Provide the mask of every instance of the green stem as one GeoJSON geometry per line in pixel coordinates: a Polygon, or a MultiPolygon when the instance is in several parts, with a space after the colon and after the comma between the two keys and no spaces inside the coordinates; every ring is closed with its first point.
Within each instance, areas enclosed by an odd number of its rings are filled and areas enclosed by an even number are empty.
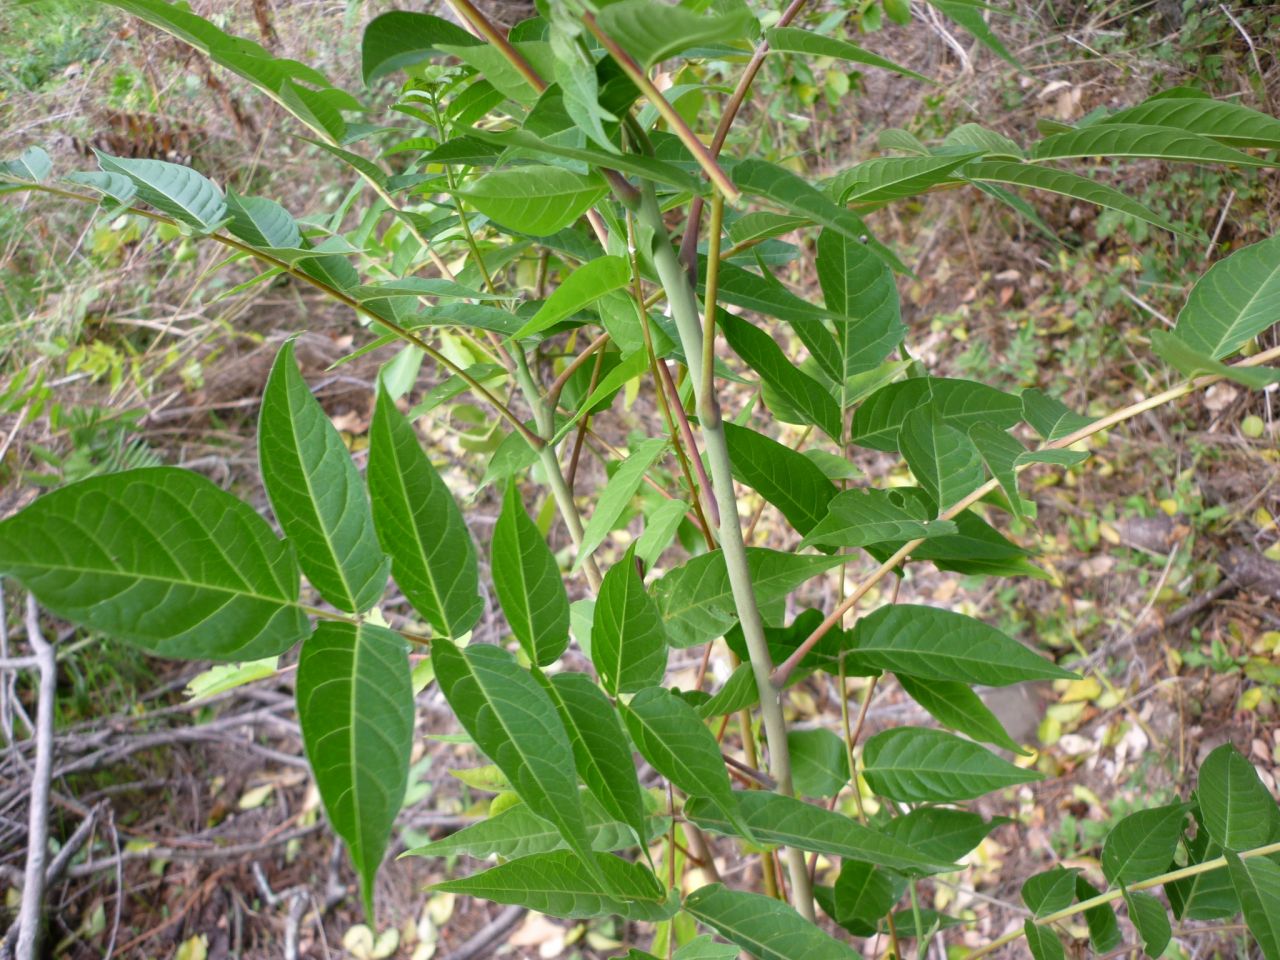
{"type": "MultiPolygon", "coordinates": [[[[583,528],[580,515],[562,471],[552,443],[548,440],[538,448],[539,457],[547,477],[547,481],[577,553],[581,554],[583,539],[583,528]]],[[[538,389],[528,365],[526,356],[518,344],[513,344],[512,354],[517,382],[533,410],[534,420],[540,434],[545,438],[553,437],[555,432],[554,412],[538,389]]],[[[601,576],[592,556],[582,557],[583,571],[592,590],[599,591],[601,576]]]]}
{"type": "MultiPolygon", "coordinates": [[[[771,682],[772,663],[756,601],[739,520],[729,454],[716,394],[703,392],[703,383],[695,376],[694,388],[714,494],[718,502],[720,519],[720,540],[736,608],[758,689],[770,761],[770,771],[783,795],[794,796],[786,727],[779,692],[771,682]]],[[[665,289],[686,357],[695,364],[703,353],[702,332],[695,296],[669,237],[651,185],[644,186],[638,216],[654,234],[652,258],[660,280],[665,289]]],[[[815,920],[814,900],[803,853],[792,847],[785,851],[793,905],[806,919],[815,920]]]]}
{"type": "MultiPolygon", "coordinates": [[[[1106,891],[1096,896],[1032,921],[1035,925],[1044,926],[1060,921],[1121,898],[1125,891],[1137,892],[1226,867],[1226,857],[1221,856],[1131,884],[1126,888],[1118,888],[1106,891]]],[[[966,954],[964,960],[972,960],[992,953],[1007,944],[1016,941],[1024,935],[1023,927],[1018,929],[966,954]]],[[[1265,856],[1280,852],[1280,841],[1238,853],[1241,860],[1265,856]]]]}

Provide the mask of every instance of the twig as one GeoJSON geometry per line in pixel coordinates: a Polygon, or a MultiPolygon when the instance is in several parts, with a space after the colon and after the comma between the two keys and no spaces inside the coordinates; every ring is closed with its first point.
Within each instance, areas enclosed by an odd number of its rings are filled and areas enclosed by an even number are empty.
{"type": "Polygon", "coordinates": [[[519,906],[508,906],[484,927],[456,949],[444,957],[443,960],[474,960],[479,957],[495,955],[496,951],[492,949],[519,924],[527,912],[526,908],[519,906]]]}
{"type": "Polygon", "coordinates": [[[1230,192],[1217,221],[1214,231],[1206,247],[1203,259],[1203,263],[1208,263],[1217,244],[1222,229],[1229,210],[1236,196],[1236,191],[1233,187],[1230,192]]]}
{"type": "Polygon", "coordinates": [[[28,641],[35,653],[39,668],[39,690],[35,734],[37,748],[29,802],[29,827],[26,868],[19,915],[16,954],[17,960],[36,960],[41,932],[48,846],[49,797],[53,763],[54,707],[56,692],[56,659],[54,648],[44,639],[39,622],[39,610],[34,595],[27,595],[26,626],[28,641]]]}

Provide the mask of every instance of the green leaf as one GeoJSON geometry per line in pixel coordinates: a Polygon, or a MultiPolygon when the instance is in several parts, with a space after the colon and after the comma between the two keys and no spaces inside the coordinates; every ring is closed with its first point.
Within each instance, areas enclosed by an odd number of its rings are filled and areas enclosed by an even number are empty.
{"type": "Polygon", "coordinates": [[[1028,452],[1020,441],[1005,431],[985,423],[977,423],[970,427],[968,435],[987,468],[999,484],[1009,501],[1015,515],[1021,517],[1025,515],[1025,508],[1017,486],[1017,468],[1028,452]]]}
{"type": "MultiPolygon", "coordinates": [[[[541,95],[525,75],[512,64],[503,50],[493,44],[439,44],[438,49],[443,53],[456,57],[472,68],[503,96],[527,108],[532,108],[541,95]]],[[[554,55],[549,42],[538,40],[528,41],[513,41],[511,45],[542,77],[551,77],[554,67],[554,55]]],[[[482,116],[490,109],[486,103],[486,109],[477,113],[482,116]]]]}
{"type": "Polygon", "coordinates": [[[303,644],[298,664],[296,694],[299,720],[307,756],[331,824],[346,843],[360,877],[366,915],[372,920],[373,883],[407,787],[414,722],[414,707],[406,645],[397,635],[376,625],[323,621],[303,644]]]}
{"type": "Polygon", "coordinates": [[[483,611],[475,549],[460,509],[421,447],[416,431],[381,385],[370,430],[367,475],[373,520],[380,541],[391,556],[392,574],[406,598],[438,634],[457,639],[473,627],[483,611]]]}
{"type": "Polygon", "coordinates": [[[1092,419],[1074,412],[1057,399],[1035,389],[1027,389],[1021,393],[1022,415],[1046,443],[1062,439],[1092,424],[1092,419]]]}
{"type": "Polygon", "coordinates": [[[1182,828],[1188,809],[1187,804],[1176,803],[1144,810],[1125,817],[1116,823],[1104,841],[1101,863],[1104,874],[1109,882],[1116,885],[1128,885],[1160,874],[1168,868],[1182,833],[1182,828]]]}
{"type": "Polygon", "coordinates": [[[226,198],[226,211],[230,218],[228,231],[252,246],[279,248],[301,248],[304,242],[296,222],[286,209],[277,202],[263,197],[242,196],[229,189],[226,198]]]}
{"type": "MultiPolygon", "coordinates": [[[[635,833],[637,843],[643,843],[646,838],[644,802],[627,736],[618,712],[605,694],[583,673],[564,673],[555,676],[545,683],[560,712],[571,741],[580,778],[608,814],[631,827],[635,833]]],[[[599,636],[593,632],[593,641],[599,636]]]]}
{"type": "Polygon", "coordinates": [[[494,131],[473,128],[467,132],[469,139],[512,148],[521,156],[527,156],[531,159],[541,159],[548,155],[565,158],[599,168],[603,167],[674,187],[678,190],[696,194],[705,194],[708,189],[707,183],[688,173],[672,163],[640,154],[626,154],[612,153],[590,146],[577,146],[551,139],[546,139],[527,129],[516,128],[494,131]]]}
{"type": "Polygon", "coordinates": [[[525,512],[517,485],[513,480],[508,485],[501,514],[495,526],[490,556],[493,581],[504,614],[513,633],[530,659],[541,667],[554,662],[567,648],[569,640],[569,602],[556,560],[537,527],[525,512]]]}
{"type": "Polygon", "coordinates": [[[542,914],[562,918],[583,919],[616,915],[635,920],[660,921],[674,913],[675,905],[666,903],[656,877],[644,866],[607,853],[591,854],[595,870],[590,869],[571,851],[555,851],[531,855],[503,863],[477,874],[433,884],[431,890],[470,896],[498,903],[520,905],[542,914]]]}
{"type": "Polygon", "coordinates": [[[761,960],[859,960],[859,954],[850,947],[833,939],[819,927],[805,919],[788,905],[764,895],[729,889],[720,884],[711,884],[695,891],[684,900],[684,909],[698,920],[761,960]]]}
{"type": "Polygon", "coordinates": [[[627,285],[631,278],[630,264],[624,256],[603,256],[589,262],[569,273],[533,316],[513,335],[513,339],[522,339],[543,331],[571,316],[606,294],[627,285]]]}
{"type": "Polygon", "coordinates": [[[1216,263],[1197,281],[1177,319],[1174,334],[1199,353],[1218,360],[1231,356],[1250,340],[1274,324],[1280,307],[1280,236],[1276,236],[1236,251],[1216,263]]]}
{"type": "Polygon", "coordinates": [[[1021,889],[1021,897],[1036,918],[1041,918],[1064,909],[1072,904],[1075,898],[1076,887],[1075,880],[1080,870],[1057,867],[1034,875],[1025,881],[1021,889]]]}
{"type": "Polygon", "coordinates": [[[636,748],[655,769],[674,785],[692,797],[704,797],[736,827],[739,835],[751,840],[751,833],[738,811],[736,796],[732,789],[716,739],[691,706],[681,698],[661,687],[651,687],[637,694],[622,710],[624,721],[636,748]]]}
{"type": "Polygon", "coordinates": [[[1071,679],[1076,677],[993,627],[972,618],[941,608],[908,604],[888,604],[861,618],[854,627],[852,648],[845,658],[850,670],[891,671],[925,679],[1003,686],[1029,680],[1071,679]]]}
{"type": "Polygon", "coordinates": [[[225,220],[227,213],[226,202],[220,190],[210,180],[188,167],[164,161],[144,158],[123,158],[97,152],[100,167],[105,172],[126,176],[134,183],[137,197],[178,221],[204,233],[212,232],[225,220]]]}
{"type": "MultiPolygon", "coordinates": [[[[1175,915],[1182,920],[1209,920],[1233,917],[1240,913],[1240,904],[1227,870],[1211,870],[1165,884],[1165,890],[1175,915]]],[[[1222,855],[1222,848],[1210,838],[1203,824],[1203,815],[1197,807],[1192,808],[1198,827],[1194,837],[1183,836],[1189,865],[1203,863],[1222,855]]]]}
{"type": "MultiPolygon", "coordinates": [[[[401,856],[430,856],[447,857],[464,855],[483,860],[493,856],[510,859],[568,848],[559,829],[548,821],[532,812],[526,804],[518,803],[496,814],[465,827],[457,832],[408,851],[401,856]]],[[[635,847],[636,839],[632,828],[610,817],[591,796],[582,797],[588,839],[593,850],[603,852],[635,847]]],[[[645,837],[646,843],[662,832],[665,825],[664,818],[652,818],[646,822],[645,837]]]]}
{"type": "Polygon", "coordinates": [[[827,183],[827,191],[841,204],[855,203],[862,204],[881,203],[917,195],[938,184],[962,182],[951,174],[958,168],[980,154],[976,152],[920,157],[884,157],[867,160],[837,174],[827,183]]]}
{"type": "Polygon", "coordinates": [[[550,236],[571,225],[607,192],[607,187],[597,175],[581,175],[560,167],[529,165],[494,171],[466,185],[458,191],[470,204],[497,223],[511,230],[536,236],[550,236]]]}
{"type": "Polygon", "coordinates": [[[998,817],[985,822],[980,815],[968,811],[938,807],[917,807],[904,815],[893,819],[886,825],[885,832],[913,848],[921,854],[942,863],[954,862],[974,850],[991,831],[1009,820],[998,817]]]}
{"type": "Polygon", "coordinates": [[[947,424],[930,404],[915,408],[903,421],[898,435],[898,446],[912,473],[940,510],[955,505],[987,481],[983,459],[967,434],[947,424]]]}
{"type": "Polygon", "coordinates": [[[409,11],[391,11],[376,17],[368,23],[363,33],[361,53],[363,81],[368,86],[389,73],[415,65],[428,59],[435,53],[437,44],[463,46],[483,43],[457,24],[429,14],[409,11]]]}
{"type": "Polygon", "coordinates": [[[807,535],[826,514],[829,502],[838,492],[836,487],[811,460],[793,449],[747,427],[742,427],[726,422],[723,426],[729,450],[734,479],[754,489],[768,502],[778,508],[797,532],[807,535]]]}
{"type": "Polygon", "coordinates": [[[828,504],[827,513],[806,537],[801,545],[822,545],[836,547],[862,547],[869,544],[905,541],[957,533],[957,526],[951,521],[931,520],[923,502],[907,498],[892,490],[873,488],[847,490],[837,494],[828,504]]]}
{"type": "Polygon", "coordinates": [[[991,791],[1041,779],[1040,773],[1019,768],[1003,760],[977,744],[940,731],[910,727],[899,727],[887,730],[869,739],[864,746],[864,777],[873,790],[882,795],[905,802],[952,802],[976,797],[991,791]]]}
{"type": "MultiPolygon", "coordinates": [[[[954,869],[954,865],[922,853],[898,838],[862,825],[840,813],[793,798],[761,790],[734,792],[743,818],[758,841],[841,857],[863,860],[896,870],[912,873],[932,873],[954,869]]],[[[724,813],[700,798],[693,798],[685,804],[685,815],[704,828],[726,836],[740,835],[724,813]]]]}
{"type": "Polygon", "coordinates": [[[1034,921],[1029,919],[1024,922],[1024,932],[1033,960],[1065,960],[1065,951],[1061,942],[1052,929],[1046,926],[1037,925],[1034,921]]]}
{"type": "Polygon", "coordinates": [[[124,175],[97,171],[76,171],[68,174],[64,179],[68,181],[86,186],[102,194],[120,206],[127,206],[136,195],[136,187],[133,181],[124,175]]]}
{"type": "MultiPolygon", "coordinates": [[[[718,302],[736,306],[785,321],[790,324],[820,368],[833,380],[840,381],[843,362],[834,338],[825,324],[836,317],[830,312],[795,295],[773,277],[765,277],[724,261],[720,267],[718,302]]],[[[706,262],[704,257],[699,260],[701,277],[705,277],[706,262]]],[[[699,293],[705,293],[705,282],[700,284],[699,293]]],[[[720,312],[717,320],[722,320],[726,313],[720,312]]]]}
{"type": "Polygon", "coordinates": [[[1104,208],[1111,209],[1170,231],[1192,237],[1199,237],[1198,233],[1177,227],[1137,201],[1109,186],[1071,172],[1048,167],[1008,161],[980,161],[971,163],[961,172],[969,179],[1022,186],[1070,197],[1104,208]]]}
{"type": "Polygon", "coordinates": [[[787,734],[788,751],[791,759],[793,779],[797,795],[813,797],[833,797],[848,784],[850,777],[847,752],[843,740],[833,732],[824,728],[816,728],[811,730],[792,730],[787,734]]]}
{"type": "Polygon", "coordinates": [[[1129,918],[1138,932],[1143,942],[1144,952],[1151,957],[1160,957],[1164,952],[1171,938],[1171,925],[1163,904],[1152,895],[1138,892],[1132,892],[1126,889],[1122,892],[1129,909],[1129,918]]]}
{"type": "Polygon", "coordinates": [[[42,496],[0,525],[0,572],[23,583],[48,610],[66,619],[133,643],[158,656],[225,661],[255,660],[282,654],[308,633],[308,620],[298,604],[299,574],[292,547],[276,539],[267,523],[253,510],[197,473],[159,466],[84,479],[42,496]]]}
{"type": "Polygon", "coordinates": [[[1237,752],[1230,743],[1224,743],[1209,754],[1201,766],[1196,796],[1205,828],[1212,839],[1225,849],[1239,852],[1268,843],[1280,833],[1280,809],[1252,764],[1237,752]]]}
{"type": "Polygon", "coordinates": [[[732,714],[757,704],[759,697],[758,690],[751,664],[745,662],[738,665],[718,691],[708,699],[695,705],[698,715],[704,719],[732,714]]]}
{"type": "Polygon", "coordinates": [[[662,553],[670,545],[679,525],[689,510],[689,504],[681,499],[664,500],[644,517],[644,530],[636,542],[636,556],[649,567],[656,565],[662,553]]]}
{"type": "Polygon", "coordinates": [[[1280,120],[1236,103],[1204,97],[1166,97],[1159,95],[1143,103],[1104,118],[1099,124],[1123,123],[1173,127],[1213,139],[1233,147],[1280,148],[1280,120]]]}
{"type": "Polygon", "coordinates": [[[604,32],[646,69],[661,61],[671,58],[691,48],[721,42],[730,43],[744,39],[755,32],[755,20],[745,5],[733,8],[730,12],[711,16],[701,15],[684,7],[672,6],[652,0],[624,0],[601,7],[596,19],[604,32]]]}
{"type": "Polygon", "coordinates": [[[48,153],[38,145],[26,148],[16,159],[0,161],[0,175],[33,182],[43,182],[52,171],[53,165],[48,153]]]}
{"type": "Polygon", "coordinates": [[[831,909],[828,914],[841,926],[856,936],[871,936],[876,932],[880,920],[891,911],[904,892],[906,878],[864,861],[846,859],[842,863],[840,873],[831,892],[831,909]]]}
{"type": "Polygon", "coordinates": [[[666,447],[666,440],[659,438],[647,438],[635,443],[630,453],[607,483],[599,495],[595,509],[584,530],[582,543],[577,553],[578,559],[575,566],[579,565],[603,543],[639,488],[646,473],[662,454],[666,447]]]}
{"type": "MultiPolygon", "coordinates": [[[[861,244],[835,231],[823,230],[817,242],[816,270],[827,308],[833,313],[840,364],[839,382],[845,384],[850,377],[874,369],[891,353],[907,332],[901,320],[899,295],[892,272],[886,263],[861,244]]],[[[846,386],[842,391],[842,397],[848,397],[846,386]]]]}
{"type": "Polygon", "coordinates": [[[978,150],[985,156],[1020,161],[1025,158],[1025,153],[1019,145],[1004,135],[975,123],[965,123],[951,130],[944,139],[943,145],[954,149],[967,148],[978,150]]]}
{"type": "Polygon", "coordinates": [[[719,323],[729,344],[742,360],[802,418],[804,423],[816,425],[837,443],[841,440],[842,415],[838,405],[824,386],[800,370],[784,353],[772,337],[749,322],[727,313],[721,313],[719,323]]]}
{"type": "Polygon", "coordinates": [[[1022,417],[1020,398],[975,381],[956,379],[925,377],[905,380],[890,384],[874,393],[858,408],[853,418],[851,440],[860,446],[891,452],[898,449],[899,431],[908,414],[916,408],[926,404],[940,415],[943,423],[965,433],[976,422],[987,422],[1001,429],[1012,428],[1022,417]]]}
{"type": "MultiPolygon", "coordinates": [[[[1107,953],[1117,948],[1123,940],[1114,911],[1110,903],[1103,903],[1085,910],[1084,914],[1089,931],[1090,940],[1095,951],[1099,953],[1107,953]]],[[[1075,878],[1076,896],[1079,901],[1083,902],[1099,895],[1100,891],[1078,873],[1075,878]]]]}
{"type": "Polygon", "coordinates": [[[1009,735],[996,717],[977,694],[964,682],[917,678],[898,673],[898,679],[905,692],[940,723],[978,741],[988,743],[1015,753],[1025,752],[1009,735]]]}
{"type": "Polygon", "coordinates": [[[839,233],[858,243],[867,242],[869,232],[860,218],[837,204],[815,187],[799,176],[779,166],[755,159],[746,159],[733,166],[732,175],[735,185],[745,193],[761,197],[782,207],[789,212],[807,217],[814,223],[839,233]]]}
{"type": "Polygon", "coordinates": [[[828,57],[877,67],[928,83],[932,82],[926,77],[914,71],[879,56],[840,38],[826,36],[793,27],[779,27],[765,31],[769,52],[796,53],[814,57],[828,57]]]}
{"type": "Polygon", "coordinates": [[[379,545],[364,485],[339,434],[301,376],[290,339],[279,351],[264,391],[258,436],[260,468],[272,508],[285,534],[295,546],[304,574],[324,599],[346,612],[363,612],[380,600],[386,584],[389,564],[379,545]]]}
{"type": "Polygon", "coordinates": [[[1239,898],[1245,920],[1266,960],[1280,960],[1280,866],[1271,860],[1260,857],[1243,860],[1234,852],[1229,851],[1225,853],[1232,884],[1239,898]]]}
{"type": "Polygon", "coordinates": [[[677,949],[672,960],[736,960],[740,952],[736,946],[715,941],[710,935],[702,935],[694,938],[677,949]]]}
{"type": "MultiPolygon", "coordinates": [[[[654,597],[663,616],[671,645],[678,648],[693,646],[721,636],[737,622],[736,610],[723,555],[719,550],[695,557],[669,572],[654,585],[654,597]]],[[[747,556],[757,602],[763,609],[785,597],[801,584],[843,561],[842,557],[805,555],[748,547],[747,556]]]]}
{"type": "Polygon", "coordinates": [[[556,707],[543,687],[505,650],[495,646],[475,646],[461,649],[446,641],[432,643],[431,654],[440,687],[462,726],[475,743],[504,774],[531,811],[556,826],[572,853],[587,863],[590,847],[576,780],[574,751],[556,707]]]}
{"type": "Polygon", "coordinates": [[[1248,155],[1203,136],[1166,127],[1126,123],[1103,123],[1050,136],[1035,144],[1031,156],[1034,161],[1094,157],[1121,158],[1152,158],[1173,161],[1257,167],[1273,166],[1270,161],[1248,155]]]}
{"type": "Polygon", "coordinates": [[[659,609],[647,592],[635,564],[634,547],[604,575],[594,610],[592,631],[591,658],[599,674],[602,686],[611,694],[634,693],[661,682],[667,666],[667,636],[659,609]]]}
{"type": "Polygon", "coordinates": [[[1272,367],[1233,367],[1199,353],[1175,334],[1164,330],[1153,330],[1150,334],[1153,350],[1161,358],[1181,373],[1190,378],[1206,375],[1220,376],[1253,389],[1262,389],[1273,383],[1280,382],[1280,370],[1272,367]]]}
{"type": "Polygon", "coordinates": [[[977,0],[928,0],[929,4],[965,29],[984,45],[1016,68],[1022,69],[1021,65],[988,25],[983,12],[994,9],[986,4],[977,0]]]}

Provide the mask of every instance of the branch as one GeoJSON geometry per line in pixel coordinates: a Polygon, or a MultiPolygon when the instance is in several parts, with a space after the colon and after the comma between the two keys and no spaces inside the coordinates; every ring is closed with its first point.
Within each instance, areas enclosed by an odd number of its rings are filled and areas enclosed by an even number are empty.
{"type": "MultiPolygon", "coordinates": [[[[925,541],[921,538],[906,543],[857,586],[792,654],[774,671],[772,681],[779,690],[806,655],[859,601],[868,591],[893,570],[925,541]]],[[[1225,379],[1223,375],[1211,375],[1191,379],[1153,396],[1136,402],[1102,417],[1069,435],[1042,445],[1039,451],[1064,449],[1094,434],[1225,379]]],[[[938,519],[947,520],[953,518],[997,488],[998,481],[992,478],[954,505],[940,514],[938,519]]],[[[1274,347],[1231,365],[1242,368],[1257,366],[1280,356],[1280,347],[1274,347]]],[[[1014,468],[1018,473],[1030,466],[1028,462],[1014,468]]]]}
{"type": "Polygon", "coordinates": [[[594,16],[588,13],[583,16],[583,23],[603,46],[637,87],[652,104],[693,155],[714,185],[731,201],[736,201],[740,196],[740,192],[717,163],[715,157],[690,128],[680,115],[655,86],[639,63],[602,30],[594,16]]]}
{"type": "Polygon", "coordinates": [[[38,662],[39,682],[39,695],[34,736],[37,748],[29,800],[29,827],[26,864],[21,904],[17,925],[16,960],[32,960],[39,955],[48,847],[49,800],[54,748],[54,716],[57,680],[57,669],[54,648],[44,639],[39,622],[39,610],[34,595],[28,593],[26,616],[27,637],[38,662]]]}
{"type": "MultiPolygon", "coordinates": [[[[713,487],[720,511],[720,542],[736,608],[757,685],[770,757],[770,773],[777,781],[780,794],[794,796],[785,720],[778,691],[769,683],[772,663],[753,587],[738,514],[729,453],[716,394],[703,392],[701,381],[695,375],[693,383],[713,487]]],[[[645,184],[639,217],[653,233],[652,259],[667,296],[686,357],[695,364],[703,351],[702,332],[696,299],[666,229],[652,186],[645,184]]],[[[802,850],[785,848],[793,905],[806,919],[815,920],[812,890],[802,850]]]]}
{"type": "MultiPolygon", "coordinates": [[[[1219,857],[1140,881],[1123,888],[1112,889],[1063,909],[1030,921],[1039,926],[1046,926],[1121,898],[1125,892],[1137,892],[1226,867],[1227,863],[1225,856],[1219,857]]],[[[1016,941],[1025,934],[1021,927],[965,955],[965,960],[972,960],[989,954],[1009,943],[1016,941]]],[[[1241,860],[1265,856],[1280,852],[1280,842],[1278,842],[1238,853],[1241,860]]]]}

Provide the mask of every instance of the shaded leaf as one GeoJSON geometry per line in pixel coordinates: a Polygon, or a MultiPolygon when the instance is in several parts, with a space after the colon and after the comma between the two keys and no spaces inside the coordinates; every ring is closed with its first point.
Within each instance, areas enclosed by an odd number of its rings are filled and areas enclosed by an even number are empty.
{"type": "Polygon", "coordinates": [[[926,404],[940,416],[943,423],[965,433],[976,422],[987,422],[1001,429],[1009,429],[1021,419],[1021,402],[1019,398],[975,381],[956,379],[927,377],[910,379],[891,384],[877,391],[859,406],[853,418],[851,440],[860,446],[892,452],[898,449],[899,431],[909,412],[926,404]]]}
{"type": "Polygon", "coordinates": [[[884,157],[867,160],[839,173],[828,182],[827,189],[838,203],[882,203],[919,194],[938,184],[949,182],[961,182],[951,173],[980,154],[974,152],[916,157],[884,157]]]}
{"type": "Polygon", "coordinates": [[[1280,120],[1237,103],[1205,97],[1157,96],[1137,105],[1101,119],[1100,124],[1120,123],[1150,125],[1179,128],[1236,147],[1280,148],[1280,120]]]}
{"type": "Polygon", "coordinates": [[[1235,852],[1227,851],[1225,855],[1232,884],[1239,898],[1245,920],[1266,960],[1280,960],[1280,865],[1269,859],[1257,856],[1244,861],[1235,852]]]}
{"type": "Polygon", "coordinates": [[[994,828],[1008,821],[998,817],[985,822],[980,815],[968,811],[939,807],[918,807],[901,816],[893,819],[885,826],[885,832],[909,845],[922,854],[943,863],[955,861],[973,851],[994,828]]]}
{"type": "Polygon", "coordinates": [[[1139,892],[1132,892],[1126,889],[1123,894],[1129,909],[1129,918],[1137,930],[1142,940],[1144,951],[1150,957],[1161,957],[1171,938],[1171,925],[1163,904],[1152,895],[1139,892]]]}
{"type": "Polygon", "coordinates": [[[701,15],[687,8],[668,5],[650,0],[623,0],[602,7],[596,17],[602,30],[645,68],[695,47],[718,42],[732,42],[748,37],[755,29],[755,20],[745,6],[731,8],[726,14],[701,15]]]}
{"type": "Polygon", "coordinates": [[[666,449],[666,440],[659,438],[647,438],[635,443],[629,454],[600,492],[593,512],[584,529],[582,543],[578,550],[576,566],[580,565],[607,537],[642,483],[646,473],[666,449]]]}
{"type": "Polygon", "coordinates": [[[824,727],[808,730],[792,730],[787,733],[788,751],[791,759],[793,780],[796,793],[803,796],[818,797],[833,797],[848,784],[850,777],[847,751],[843,739],[824,727]]]}
{"type": "Polygon", "coordinates": [[[1052,929],[1046,926],[1037,925],[1034,921],[1029,919],[1024,922],[1024,932],[1033,960],[1065,960],[1066,955],[1063,945],[1052,929]]]}
{"type": "Polygon", "coordinates": [[[1074,902],[1076,890],[1076,880],[1079,870],[1057,867],[1034,875],[1024,882],[1021,889],[1021,897],[1036,918],[1041,918],[1066,908],[1074,902]]]}
{"type": "Polygon", "coordinates": [[[396,10],[381,14],[370,21],[364,30],[361,48],[362,75],[366,85],[370,85],[385,75],[420,63],[434,55],[436,44],[461,45],[478,45],[482,42],[457,24],[426,13],[396,10]]]}
{"type": "MultiPolygon", "coordinates": [[[[907,330],[901,320],[899,298],[895,280],[889,266],[861,243],[835,231],[823,230],[817,242],[816,269],[827,307],[832,312],[840,364],[838,382],[845,384],[850,377],[874,369],[901,341],[907,330]]],[[[842,396],[847,396],[847,386],[842,388],[842,396]]]]}
{"type": "Polygon", "coordinates": [[[898,679],[905,692],[941,724],[981,742],[986,742],[1015,753],[1025,752],[1009,735],[996,717],[977,694],[965,682],[922,679],[899,673],[898,679]]]}
{"type": "Polygon", "coordinates": [[[814,57],[827,57],[877,67],[925,82],[930,82],[927,77],[868,51],[840,38],[823,35],[793,27],[777,27],[765,31],[769,52],[796,53],[814,57]]]}
{"type": "Polygon", "coordinates": [[[958,503],[986,481],[986,473],[982,457],[968,435],[945,423],[929,404],[910,412],[903,421],[898,436],[899,449],[919,484],[941,511],[958,503]]]}
{"type": "Polygon", "coordinates": [[[1198,352],[1175,334],[1164,330],[1153,330],[1150,335],[1153,350],[1162,359],[1181,373],[1190,378],[1206,375],[1220,376],[1253,389],[1261,389],[1280,381],[1280,370],[1272,367],[1234,367],[1208,357],[1198,352]]]}
{"type": "Polygon", "coordinates": [[[592,260],[568,274],[533,316],[513,335],[513,339],[522,339],[543,331],[564,320],[606,294],[630,283],[630,265],[624,256],[603,256],[592,260]]]}
{"type": "MultiPolygon", "coordinates": [[[[1090,940],[1095,950],[1100,953],[1105,953],[1116,949],[1123,941],[1114,910],[1110,903],[1103,903],[1085,910],[1084,914],[1089,931],[1090,940]]],[[[1077,873],[1075,881],[1077,899],[1082,902],[1089,900],[1099,895],[1100,891],[1081,875],[1077,873]]]]}
{"type": "Polygon", "coordinates": [[[1271,842],[1280,832],[1280,810],[1270,792],[1261,780],[1255,767],[1229,743],[1224,743],[1211,752],[1200,767],[1196,795],[1204,828],[1212,839],[1225,849],[1239,852],[1271,842]]]}
{"type": "Polygon", "coordinates": [[[726,422],[723,426],[729,450],[734,479],[750,487],[778,509],[797,532],[807,535],[826,514],[829,502],[837,493],[837,488],[811,460],[793,449],[747,427],[742,427],[726,422]]]}
{"type": "Polygon", "coordinates": [[[761,379],[784,400],[788,408],[803,418],[803,423],[816,425],[835,441],[840,443],[842,431],[842,415],[837,403],[824,386],[800,370],[785,354],[772,337],[749,322],[730,314],[720,313],[720,325],[730,346],[761,379]]]}

